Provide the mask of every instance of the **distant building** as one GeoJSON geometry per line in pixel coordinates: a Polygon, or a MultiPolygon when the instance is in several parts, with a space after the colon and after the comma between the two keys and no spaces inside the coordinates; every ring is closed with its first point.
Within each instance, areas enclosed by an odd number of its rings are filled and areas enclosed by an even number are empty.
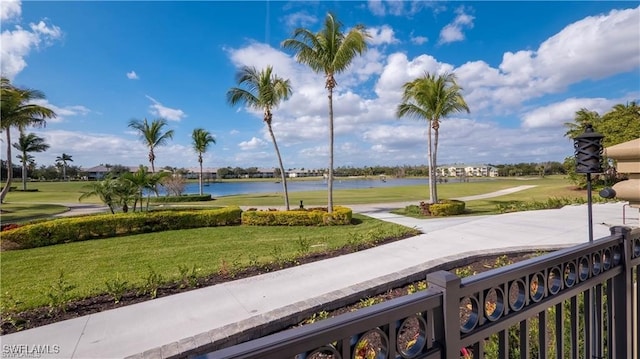
{"type": "Polygon", "coordinates": [[[286,173],[289,178],[310,177],[315,177],[322,176],[323,172],[323,171],[312,169],[289,169],[286,173]]]}
{"type": "Polygon", "coordinates": [[[436,169],[436,175],[444,177],[464,177],[462,176],[471,177],[498,177],[498,169],[495,167],[487,165],[474,165],[456,164],[454,165],[450,165],[438,167],[436,169]]]}
{"type": "MultiPolygon", "coordinates": [[[[108,166],[98,165],[100,166],[95,166],[82,171],[87,173],[87,180],[102,180],[109,171],[110,173],[112,166],[106,167],[108,166]]],[[[137,172],[140,166],[123,166],[128,168],[131,173],[137,172]]]]}

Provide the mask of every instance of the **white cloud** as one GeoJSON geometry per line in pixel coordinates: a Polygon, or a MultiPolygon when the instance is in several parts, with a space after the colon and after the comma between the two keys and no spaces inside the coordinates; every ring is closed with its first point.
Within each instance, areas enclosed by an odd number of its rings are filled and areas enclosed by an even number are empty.
{"type": "Polygon", "coordinates": [[[563,127],[563,123],[574,122],[576,112],[583,108],[603,114],[611,109],[616,104],[621,101],[601,98],[571,98],[546,106],[539,107],[529,112],[523,116],[522,124],[524,128],[559,127],[563,127]]]}
{"type": "Polygon", "coordinates": [[[385,16],[387,13],[396,16],[411,16],[421,11],[425,7],[431,7],[436,8],[431,4],[422,0],[403,1],[397,0],[369,0],[367,5],[372,14],[379,16],[385,16]]]}
{"type": "Polygon", "coordinates": [[[315,16],[309,15],[306,11],[302,11],[287,15],[284,19],[285,24],[290,28],[304,27],[308,27],[318,22],[318,20],[315,16]]]}
{"type": "MultiPolygon", "coordinates": [[[[26,30],[21,26],[17,24],[13,30],[4,30],[1,35],[0,42],[3,46],[0,46],[0,58],[2,58],[0,65],[0,72],[5,76],[11,80],[27,66],[26,58],[32,50],[52,45],[54,41],[62,38],[62,32],[60,28],[54,25],[48,25],[43,21],[36,23],[29,23],[30,30],[26,30]]],[[[20,14],[20,9],[16,10],[16,2],[11,2],[9,8],[11,9],[4,9],[4,2],[2,16],[15,16],[20,14]]],[[[17,6],[21,5],[18,1],[17,6]]]]}
{"type": "Polygon", "coordinates": [[[21,16],[21,0],[2,0],[2,6],[0,6],[0,21],[10,21],[21,16]]]}
{"type": "Polygon", "coordinates": [[[154,103],[150,107],[150,113],[154,115],[168,120],[175,121],[179,121],[187,116],[182,110],[178,109],[173,109],[165,106],[150,96],[147,95],[145,96],[154,103]]]}
{"type": "Polygon", "coordinates": [[[369,9],[374,15],[379,16],[384,16],[386,12],[382,0],[369,0],[368,3],[368,7],[369,9]]]}
{"type": "Polygon", "coordinates": [[[464,30],[473,28],[474,24],[473,23],[474,17],[465,13],[464,7],[459,7],[456,11],[457,15],[453,22],[447,25],[442,29],[440,33],[439,44],[443,44],[460,41],[464,40],[465,37],[463,31],[464,30]]]}
{"type": "Polygon", "coordinates": [[[56,105],[50,103],[45,99],[40,99],[34,100],[31,103],[48,108],[52,110],[57,114],[56,118],[48,119],[47,122],[56,123],[64,122],[67,117],[74,116],[83,116],[89,114],[91,110],[81,105],[76,105],[60,107],[56,105]]]}
{"type": "Polygon", "coordinates": [[[132,70],[132,71],[126,73],[127,78],[132,80],[136,80],[139,79],[139,78],[135,71],[132,70]]]}
{"type": "Polygon", "coordinates": [[[428,38],[424,36],[414,36],[412,31],[412,33],[410,35],[410,40],[413,44],[420,45],[421,45],[428,42],[428,38]]]}
{"type": "Polygon", "coordinates": [[[393,44],[401,42],[394,36],[394,30],[386,24],[380,27],[371,27],[366,29],[367,33],[372,37],[367,40],[368,43],[375,46],[385,44],[393,44]]]}
{"type": "Polygon", "coordinates": [[[238,144],[241,150],[246,151],[258,149],[267,146],[267,142],[264,141],[256,137],[252,137],[249,141],[243,141],[238,144]]]}

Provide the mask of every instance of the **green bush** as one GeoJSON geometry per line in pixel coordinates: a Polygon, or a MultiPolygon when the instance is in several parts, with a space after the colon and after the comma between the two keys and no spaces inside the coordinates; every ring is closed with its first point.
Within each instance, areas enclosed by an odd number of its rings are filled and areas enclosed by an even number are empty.
{"type": "Polygon", "coordinates": [[[35,248],[50,245],[125,235],[192,228],[220,226],[237,224],[241,222],[242,210],[238,207],[228,207],[220,209],[174,211],[161,211],[111,214],[63,218],[30,224],[11,230],[3,231],[0,244],[3,250],[35,248]]]}
{"type": "Polygon", "coordinates": [[[185,202],[208,201],[212,200],[211,194],[205,194],[201,195],[193,194],[191,195],[173,196],[149,197],[150,202],[159,203],[166,203],[185,202]]]}
{"type": "Polygon", "coordinates": [[[264,211],[250,210],[242,212],[242,224],[249,225],[276,226],[312,226],[335,225],[345,225],[351,223],[352,215],[351,209],[343,207],[336,206],[330,215],[325,208],[321,208],[299,209],[287,211],[276,211],[272,210],[264,211]]]}
{"type": "Polygon", "coordinates": [[[447,216],[463,214],[465,213],[465,202],[457,200],[441,200],[437,203],[431,204],[430,203],[429,210],[433,216],[447,216]]]}

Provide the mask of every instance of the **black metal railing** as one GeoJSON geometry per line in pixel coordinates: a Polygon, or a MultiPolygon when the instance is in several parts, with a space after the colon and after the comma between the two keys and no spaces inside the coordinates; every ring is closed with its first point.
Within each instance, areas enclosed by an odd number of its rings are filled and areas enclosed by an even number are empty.
{"type": "Polygon", "coordinates": [[[365,359],[376,358],[440,358],[444,359],[515,358],[607,358],[615,359],[636,358],[640,337],[637,324],[640,317],[637,300],[640,294],[636,284],[640,262],[640,229],[632,230],[625,227],[613,227],[608,237],[520,262],[462,279],[449,272],[441,271],[426,275],[430,289],[353,312],[209,353],[190,356],[209,359],[270,358],[276,359],[291,358],[345,358],[365,359]]]}

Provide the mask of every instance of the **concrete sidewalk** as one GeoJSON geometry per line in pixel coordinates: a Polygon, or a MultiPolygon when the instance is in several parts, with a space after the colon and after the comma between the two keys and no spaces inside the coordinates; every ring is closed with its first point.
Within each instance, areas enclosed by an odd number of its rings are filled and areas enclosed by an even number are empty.
{"type": "MultiPolygon", "coordinates": [[[[275,321],[292,318],[302,311],[318,311],[328,303],[364,292],[379,285],[422,273],[443,263],[472,256],[523,250],[556,249],[588,241],[587,206],[568,206],[561,209],[522,212],[500,215],[420,220],[390,214],[376,205],[353,206],[355,211],[380,219],[420,229],[425,234],[359,252],[270,273],[182,293],[0,337],[4,350],[7,345],[48,346],[57,353],[43,354],[42,358],[164,358],[221,340],[250,328],[263,327],[275,321]]],[[[623,203],[593,205],[594,239],[610,235],[609,227],[623,224],[622,212],[623,203]]],[[[638,226],[638,215],[627,213],[626,226],[638,226]]]]}

